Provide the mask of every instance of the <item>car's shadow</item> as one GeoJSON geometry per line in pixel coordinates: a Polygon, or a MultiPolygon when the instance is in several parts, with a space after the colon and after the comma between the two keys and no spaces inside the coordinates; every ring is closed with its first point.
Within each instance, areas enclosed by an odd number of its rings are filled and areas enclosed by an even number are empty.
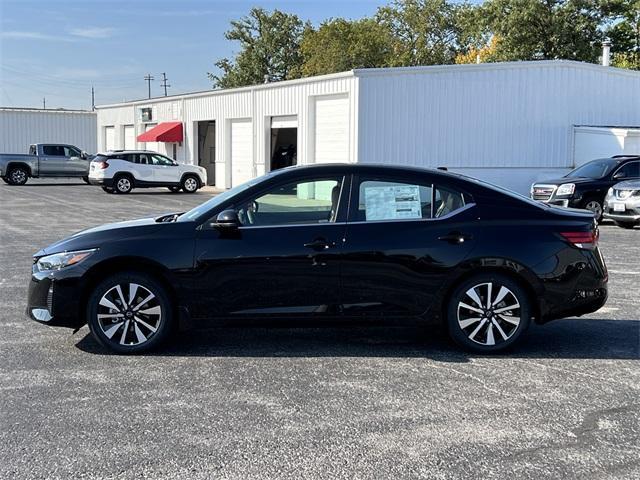
{"type": "MultiPolygon", "coordinates": [[[[444,362],[463,363],[478,355],[462,351],[450,342],[442,328],[426,327],[326,327],[310,326],[306,328],[283,327],[279,322],[277,329],[270,325],[263,327],[222,327],[203,330],[194,330],[180,333],[168,345],[145,355],[166,356],[257,357],[398,357],[409,358],[422,357],[444,362]]],[[[500,355],[515,358],[615,359],[627,360],[640,358],[640,320],[577,319],[557,320],[545,326],[532,326],[521,341],[512,349],[500,355]]],[[[88,334],[75,345],[85,352],[97,354],[109,354],[88,334]]]]}

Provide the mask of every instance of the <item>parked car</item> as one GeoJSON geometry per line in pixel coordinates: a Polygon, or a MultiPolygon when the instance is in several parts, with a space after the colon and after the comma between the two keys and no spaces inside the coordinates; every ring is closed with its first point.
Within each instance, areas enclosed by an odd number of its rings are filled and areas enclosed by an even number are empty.
{"type": "Polygon", "coordinates": [[[560,179],[555,179],[534,183],[531,187],[531,198],[543,202],[564,207],[580,208],[592,211],[598,222],[602,217],[604,200],[608,190],[615,184],[623,180],[632,179],[640,179],[640,155],[620,155],[609,158],[593,160],[575,169],[560,179]]]}
{"type": "Polygon", "coordinates": [[[140,352],[155,347],[172,335],[173,328],[258,318],[327,319],[349,321],[416,320],[423,323],[444,322],[452,338],[461,346],[480,352],[495,352],[515,344],[533,320],[541,324],[557,318],[591,313],[604,305],[607,297],[607,269],[598,248],[598,229],[591,213],[552,207],[460,175],[426,169],[370,165],[327,164],[282,169],[229,190],[188,211],[90,228],[35,253],[27,309],[32,319],[48,324],[78,328],[86,323],[99,343],[118,353],[140,352]]]}
{"type": "Polygon", "coordinates": [[[640,224],[640,180],[631,180],[619,183],[610,188],[604,202],[604,218],[613,220],[618,226],[631,229],[640,224]]]}
{"type": "Polygon", "coordinates": [[[30,177],[34,178],[59,177],[76,177],[81,178],[88,183],[89,165],[92,157],[77,147],[64,144],[46,144],[40,143],[31,145],[28,154],[0,154],[0,176],[5,183],[12,185],[24,185],[30,177]]]}
{"type": "Polygon", "coordinates": [[[181,164],[170,158],[152,151],[132,151],[119,150],[98,154],[91,163],[89,175],[89,182],[94,185],[100,185],[107,193],[128,193],[134,188],[161,187],[167,187],[174,192],[183,191],[189,193],[194,193],[207,183],[207,171],[202,167],[191,165],[181,164]]]}

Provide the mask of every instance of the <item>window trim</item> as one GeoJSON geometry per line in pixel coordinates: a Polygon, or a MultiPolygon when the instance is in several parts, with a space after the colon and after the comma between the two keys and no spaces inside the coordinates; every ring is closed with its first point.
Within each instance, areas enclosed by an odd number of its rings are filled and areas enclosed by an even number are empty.
{"type": "MultiPolygon", "coordinates": [[[[618,171],[630,164],[637,163],[638,165],[639,173],[640,171],[640,160],[631,160],[621,165],[616,169],[613,172],[610,177],[613,180],[619,180],[614,178],[618,171]]],[[[640,172],[638,177],[623,177],[621,178],[625,180],[627,179],[631,179],[640,178],[640,172]]]]}

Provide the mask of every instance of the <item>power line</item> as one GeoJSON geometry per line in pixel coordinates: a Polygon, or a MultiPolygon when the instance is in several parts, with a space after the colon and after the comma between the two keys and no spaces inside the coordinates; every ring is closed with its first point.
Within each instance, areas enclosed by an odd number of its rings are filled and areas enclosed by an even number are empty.
{"type": "Polygon", "coordinates": [[[161,86],[164,87],[164,95],[166,98],[167,94],[167,87],[171,87],[172,86],[167,83],[166,73],[163,72],[162,74],[163,78],[161,86]]]}
{"type": "Polygon", "coordinates": [[[144,79],[148,84],[148,98],[151,98],[151,81],[155,80],[154,79],[154,77],[150,74],[146,74],[148,75],[145,75],[144,79]]]}

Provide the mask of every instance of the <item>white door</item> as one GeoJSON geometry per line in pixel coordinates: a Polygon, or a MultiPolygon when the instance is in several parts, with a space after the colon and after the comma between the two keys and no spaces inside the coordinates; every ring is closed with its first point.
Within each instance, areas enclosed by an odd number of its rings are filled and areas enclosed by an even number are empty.
{"type": "MultiPolygon", "coordinates": [[[[159,150],[159,146],[158,142],[146,142],[145,145],[144,149],[156,152],[160,151],[159,150]]],[[[149,131],[157,126],[157,124],[146,124],[145,127],[145,132],[149,131]]]]}
{"type": "Polygon", "coordinates": [[[162,155],[156,154],[152,155],[151,154],[153,167],[153,181],[167,184],[165,183],[178,183],[180,180],[180,169],[172,160],[162,155]]]}
{"type": "Polygon", "coordinates": [[[116,149],[115,140],[115,128],[112,126],[108,127],[105,127],[104,132],[105,136],[104,137],[104,143],[105,151],[114,150],[116,149]]]}
{"type": "Polygon", "coordinates": [[[124,146],[123,146],[125,150],[136,150],[136,145],[135,130],[134,125],[125,125],[123,130],[124,138],[124,146]]]}
{"type": "Polygon", "coordinates": [[[240,120],[233,120],[230,122],[231,140],[230,144],[231,150],[231,183],[232,187],[243,183],[254,178],[253,157],[253,146],[252,123],[250,119],[244,119],[240,120]]]}
{"type": "Polygon", "coordinates": [[[315,151],[314,159],[315,163],[324,163],[349,162],[349,99],[347,95],[338,95],[340,96],[322,97],[317,97],[315,105],[315,136],[314,141],[315,151]]]}

